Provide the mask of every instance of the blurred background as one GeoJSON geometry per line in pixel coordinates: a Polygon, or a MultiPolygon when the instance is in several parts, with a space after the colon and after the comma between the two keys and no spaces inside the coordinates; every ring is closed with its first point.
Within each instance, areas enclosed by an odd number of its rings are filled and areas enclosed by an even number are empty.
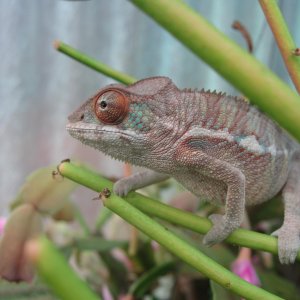
{"type": "MultiPolygon", "coordinates": [[[[58,39],[119,70],[127,73],[139,79],[155,75],[170,76],[179,87],[214,89],[233,94],[239,94],[227,82],[197,58],[171,36],[129,2],[122,0],[96,0],[82,1],[36,0],[0,0],[0,101],[1,105],[0,116],[0,168],[1,172],[0,185],[0,215],[8,214],[8,204],[15,196],[27,175],[35,169],[52,164],[57,165],[63,158],[73,158],[83,161],[105,175],[119,177],[123,174],[122,164],[114,161],[72,139],[65,130],[68,115],[81,103],[101,87],[113,81],[59,53],[53,48],[53,41],[58,39]]],[[[230,27],[236,19],[245,26],[251,35],[254,46],[254,55],[292,86],[270,31],[265,20],[258,1],[220,0],[190,0],[186,2],[232,39],[246,49],[246,44],[240,33],[230,27]]],[[[279,1],[281,9],[296,43],[300,46],[300,2],[296,0],[279,1]]],[[[98,209],[99,204],[89,200],[96,195],[82,188],[75,196],[89,214],[98,209]]]]}

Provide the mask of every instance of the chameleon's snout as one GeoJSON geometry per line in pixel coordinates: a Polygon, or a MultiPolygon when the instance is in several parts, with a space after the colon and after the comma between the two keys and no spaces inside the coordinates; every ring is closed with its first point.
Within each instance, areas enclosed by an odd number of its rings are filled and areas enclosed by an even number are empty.
{"type": "Polygon", "coordinates": [[[83,112],[77,111],[75,111],[75,112],[69,115],[68,117],[68,121],[72,123],[76,122],[83,121],[85,116],[83,112]]]}

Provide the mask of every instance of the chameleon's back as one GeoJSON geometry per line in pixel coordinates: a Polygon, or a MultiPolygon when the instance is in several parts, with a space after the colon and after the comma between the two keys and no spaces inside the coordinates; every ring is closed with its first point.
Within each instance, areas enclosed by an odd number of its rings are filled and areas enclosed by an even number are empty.
{"type": "Polygon", "coordinates": [[[211,130],[219,131],[224,130],[241,140],[248,136],[255,136],[259,144],[262,148],[266,148],[283,144],[285,149],[294,149],[297,144],[286,132],[269,118],[248,102],[242,98],[230,96],[221,93],[201,91],[199,92],[186,92],[187,98],[194,98],[192,101],[187,99],[187,102],[191,103],[195,101],[199,103],[196,103],[191,104],[199,107],[196,119],[201,120],[202,127],[211,130]]]}
{"type": "Polygon", "coordinates": [[[190,142],[191,146],[198,148],[212,156],[224,161],[226,161],[243,171],[246,177],[246,200],[247,204],[253,204],[264,201],[278,193],[286,181],[292,158],[295,152],[299,148],[299,144],[289,136],[286,132],[270,119],[256,108],[244,100],[226,95],[202,91],[201,92],[183,91],[185,93],[184,102],[189,104],[192,121],[194,126],[200,125],[205,132],[200,140],[195,140],[190,142]],[[193,110],[190,108],[197,106],[201,109],[193,110]]]}

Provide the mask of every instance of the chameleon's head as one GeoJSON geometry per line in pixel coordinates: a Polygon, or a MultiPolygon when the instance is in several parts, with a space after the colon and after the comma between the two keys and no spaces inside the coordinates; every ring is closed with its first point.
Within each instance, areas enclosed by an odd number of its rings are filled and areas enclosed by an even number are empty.
{"type": "Polygon", "coordinates": [[[177,97],[178,90],[169,78],[163,77],[154,77],[139,81],[127,87],[119,84],[110,85],[102,89],[94,96],[84,103],[82,106],[69,116],[69,122],[67,129],[71,135],[86,144],[98,149],[106,154],[118,159],[135,163],[139,163],[134,160],[143,156],[150,151],[152,151],[156,144],[160,144],[161,140],[168,137],[172,128],[172,120],[174,120],[174,101],[177,97]]]}

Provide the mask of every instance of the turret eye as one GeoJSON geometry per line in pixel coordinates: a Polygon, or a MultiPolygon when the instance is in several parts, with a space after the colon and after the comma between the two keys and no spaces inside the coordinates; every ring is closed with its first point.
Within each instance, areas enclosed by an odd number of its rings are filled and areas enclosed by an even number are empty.
{"type": "Polygon", "coordinates": [[[100,103],[100,107],[103,109],[105,109],[107,106],[107,102],[104,100],[103,99],[100,103]]]}
{"type": "Polygon", "coordinates": [[[117,124],[121,122],[127,114],[129,102],[127,97],[119,91],[111,89],[113,90],[107,90],[101,93],[95,97],[94,108],[95,113],[97,117],[102,123],[109,124],[117,124]]]}

